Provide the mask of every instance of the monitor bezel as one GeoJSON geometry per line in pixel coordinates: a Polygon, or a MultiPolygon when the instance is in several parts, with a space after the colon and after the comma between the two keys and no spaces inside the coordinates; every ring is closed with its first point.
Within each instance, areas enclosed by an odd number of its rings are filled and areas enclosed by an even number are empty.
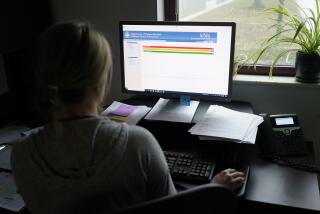
{"type": "Polygon", "coordinates": [[[178,21],[180,22],[174,21],[137,21],[127,20],[125,21],[119,21],[119,33],[120,47],[121,81],[121,88],[123,93],[130,94],[141,95],[154,96],[166,98],[179,98],[182,96],[187,96],[191,98],[189,99],[196,100],[221,101],[226,102],[231,102],[232,92],[233,68],[234,60],[235,40],[236,26],[236,22],[196,22],[178,21]],[[128,90],[125,86],[125,71],[124,61],[123,38],[123,25],[169,25],[202,26],[224,26],[231,27],[231,43],[230,54],[229,75],[228,96],[224,97],[206,94],[201,94],[186,92],[172,92],[162,93],[156,92],[142,91],[128,90]]]}

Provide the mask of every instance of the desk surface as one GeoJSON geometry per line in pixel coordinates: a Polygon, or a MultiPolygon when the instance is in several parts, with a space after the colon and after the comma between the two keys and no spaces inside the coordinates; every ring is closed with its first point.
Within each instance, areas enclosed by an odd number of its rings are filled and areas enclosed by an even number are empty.
{"type": "Polygon", "coordinates": [[[258,159],[251,164],[251,173],[248,181],[245,199],[256,202],[279,205],[320,211],[320,201],[317,174],[303,171],[271,163],[258,159]]]}
{"type": "MultiPolygon", "coordinates": [[[[317,174],[282,166],[262,160],[257,157],[257,145],[233,145],[214,146],[200,141],[197,137],[191,135],[186,131],[193,125],[187,124],[174,124],[170,122],[157,122],[143,121],[139,124],[150,130],[157,138],[161,146],[166,146],[174,144],[178,147],[185,147],[192,150],[203,146],[205,150],[228,149],[241,150],[243,158],[249,159],[251,167],[244,199],[247,202],[264,204],[268,206],[281,206],[293,208],[302,208],[304,212],[307,210],[320,211],[320,201],[317,174]],[[164,136],[170,136],[170,139],[164,136]],[[247,154],[249,153],[256,153],[254,154],[247,154]]],[[[201,102],[193,119],[193,123],[197,122],[206,111],[210,104],[216,104],[225,106],[237,110],[245,112],[253,113],[253,108],[249,103],[241,102],[221,103],[205,102],[201,102]]],[[[152,106],[153,101],[148,101],[147,105],[152,106]]]]}

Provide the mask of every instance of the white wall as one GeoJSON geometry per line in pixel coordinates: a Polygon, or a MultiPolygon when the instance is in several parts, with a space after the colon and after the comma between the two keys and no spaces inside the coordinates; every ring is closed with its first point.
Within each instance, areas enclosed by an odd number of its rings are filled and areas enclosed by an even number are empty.
{"type": "MultiPolygon", "coordinates": [[[[90,21],[97,28],[110,38],[113,47],[114,59],[114,76],[112,88],[112,94],[108,101],[119,100],[127,96],[121,94],[120,83],[120,69],[118,31],[118,21],[122,19],[143,20],[156,20],[157,16],[157,0],[89,0],[52,0],[53,15],[55,20],[60,21],[77,19],[90,21]]],[[[233,90],[233,100],[241,100],[250,102],[257,113],[263,112],[270,113],[297,113],[305,133],[307,139],[320,142],[320,88],[304,87],[299,87],[288,85],[260,84],[255,84],[235,82],[233,90]]]]}

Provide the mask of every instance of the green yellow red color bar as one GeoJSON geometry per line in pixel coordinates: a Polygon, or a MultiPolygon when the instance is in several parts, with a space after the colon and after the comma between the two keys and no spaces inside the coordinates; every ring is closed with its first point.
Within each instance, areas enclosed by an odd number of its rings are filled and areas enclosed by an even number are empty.
{"type": "Polygon", "coordinates": [[[213,54],[213,48],[192,47],[188,47],[170,46],[143,46],[143,51],[145,52],[149,52],[166,53],[170,53],[187,54],[213,54]]]}

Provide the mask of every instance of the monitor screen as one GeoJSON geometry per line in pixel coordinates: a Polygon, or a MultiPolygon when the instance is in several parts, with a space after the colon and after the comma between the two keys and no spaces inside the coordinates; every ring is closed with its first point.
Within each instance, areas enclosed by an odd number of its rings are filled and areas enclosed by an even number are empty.
{"type": "Polygon", "coordinates": [[[201,99],[221,101],[231,101],[233,60],[235,36],[235,23],[227,22],[186,22],[132,21],[120,21],[120,44],[122,71],[122,88],[124,92],[129,93],[152,95],[163,97],[178,97],[182,95],[188,96],[192,99],[201,99]]]}

